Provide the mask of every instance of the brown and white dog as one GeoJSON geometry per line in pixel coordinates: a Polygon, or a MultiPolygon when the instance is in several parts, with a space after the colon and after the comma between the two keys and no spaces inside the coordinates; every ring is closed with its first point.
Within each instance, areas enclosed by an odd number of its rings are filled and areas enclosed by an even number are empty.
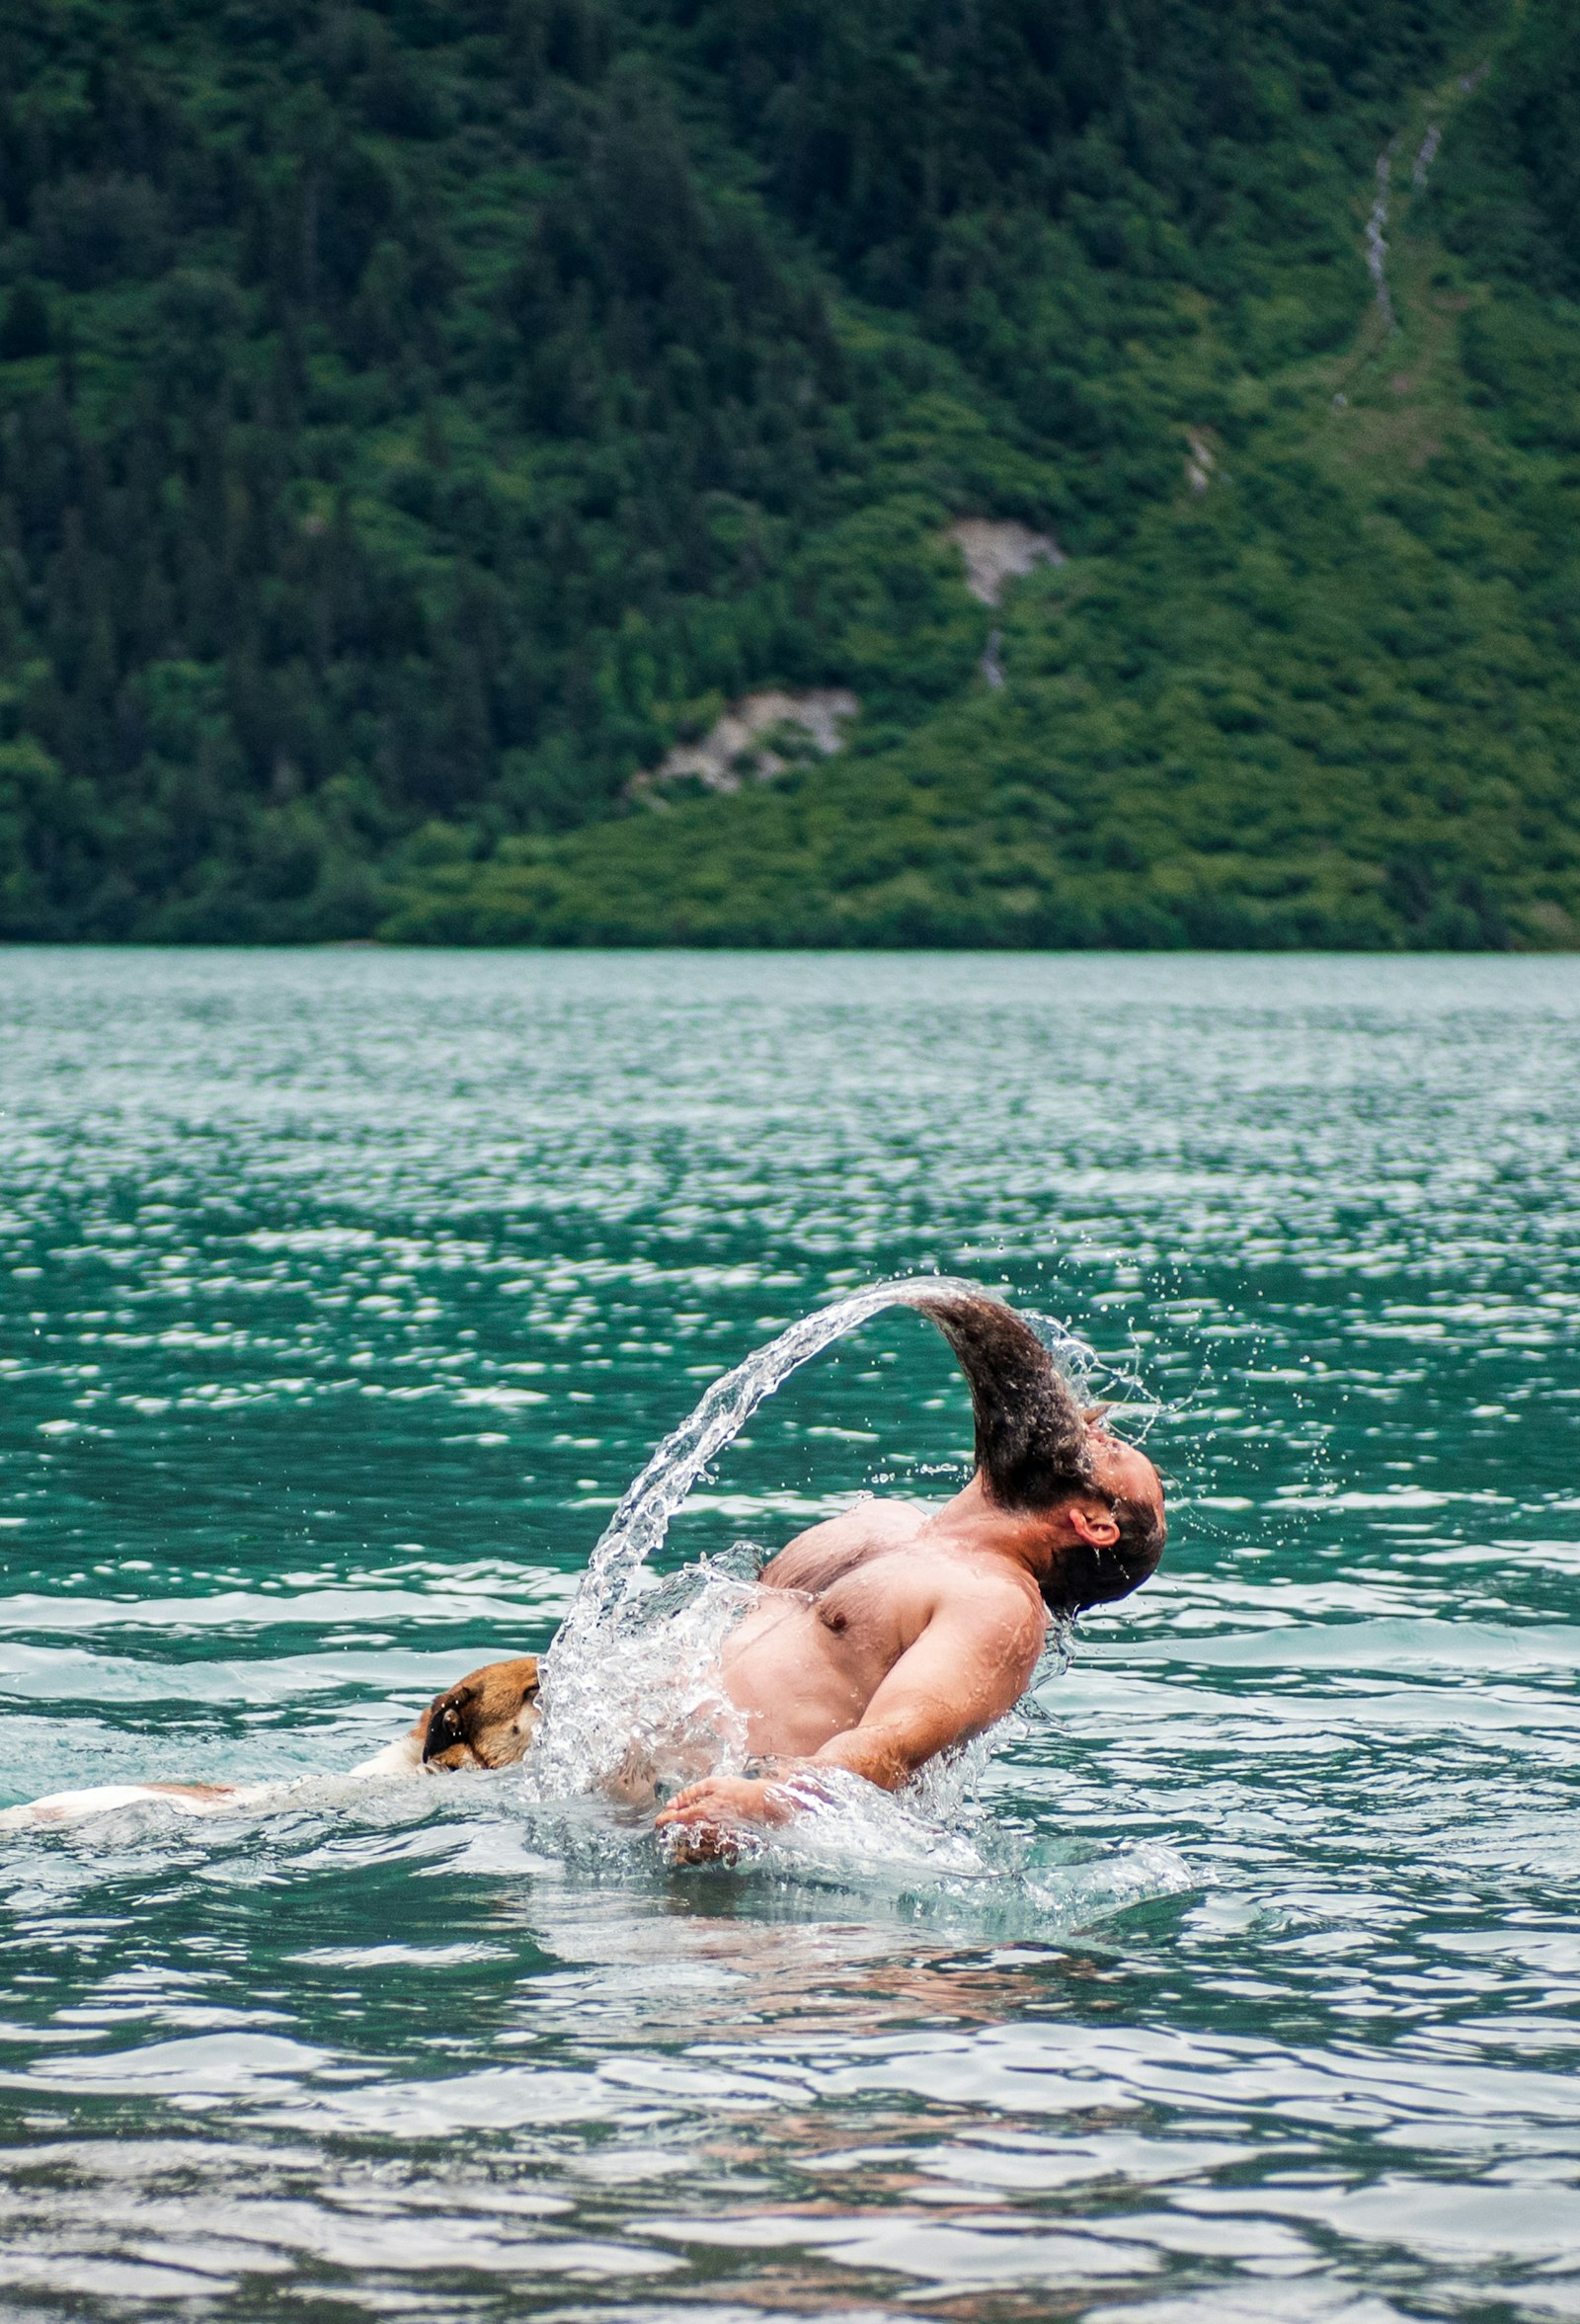
{"type": "MultiPolygon", "coordinates": [[[[537,1722],[538,1658],[532,1654],[483,1665],[432,1700],[407,1732],[370,1759],[350,1770],[344,1782],[420,1772],[439,1773],[508,1767],[522,1758],[537,1722]]],[[[301,1790],[301,1779],[246,1786],[156,1782],[109,1786],[57,1793],[0,1812],[0,1830],[77,1822],[120,1807],[159,1803],[192,1816],[223,1812],[227,1807],[275,1803],[301,1790]]]]}

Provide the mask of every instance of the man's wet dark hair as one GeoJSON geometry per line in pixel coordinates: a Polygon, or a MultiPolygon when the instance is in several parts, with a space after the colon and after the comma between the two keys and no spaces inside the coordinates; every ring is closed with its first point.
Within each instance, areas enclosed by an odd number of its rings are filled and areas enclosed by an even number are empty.
{"type": "Polygon", "coordinates": [[[993,1502],[1008,1510],[1042,1511],[1078,1494],[1094,1494],[1110,1506],[1120,1538],[1107,1548],[1071,1542],[1061,1559],[1058,1578],[1043,1593],[1053,1611],[1068,1613],[1126,1597],[1155,1570],[1164,1547],[1165,1525],[1158,1509],[1105,1492],[1095,1480],[1087,1410],[1078,1402],[1070,1384],[1031,1325],[1008,1305],[984,1293],[916,1287],[907,1293],[907,1303],[929,1317],[947,1339],[969,1382],[974,1411],[976,1460],[993,1502]]]}

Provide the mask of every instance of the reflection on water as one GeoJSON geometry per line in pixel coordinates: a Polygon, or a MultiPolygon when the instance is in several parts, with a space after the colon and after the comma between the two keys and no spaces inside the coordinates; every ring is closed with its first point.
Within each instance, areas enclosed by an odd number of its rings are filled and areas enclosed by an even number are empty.
{"type": "MultiPolygon", "coordinates": [[[[389,1785],[189,1825],[159,1811],[0,1843],[0,2311],[48,2318],[284,2315],[683,2319],[1327,2320],[1580,2318],[1580,1808],[1575,1154],[1580,998],[1569,963],[416,958],[11,955],[0,961],[0,1799],[135,1776],[328,1778],[367,1754],[483,1653],[542,1646],[621,1488],[710,1377],[830,1293],[925,1265],[977,1275],[1064,1317],[1168,1405],[1149,1442],[1173,1478],[1169,1566],[1129,1611],[1098,1619],[985,1780],[985,1879],[842,1860],[671,1873],[634,1811],[528,1808],[514,1775],[389,1785]],[[1114,1867],[1168,1861],[1189,1884],[1115,1914],[1114,1867]]],[[[780,1540],[860,1487],[946,1492],[970,1440],[965,1395],[928,1325],[883,1316],[784,1388],[675,1525],[675,1557],[780,1540]]]]}

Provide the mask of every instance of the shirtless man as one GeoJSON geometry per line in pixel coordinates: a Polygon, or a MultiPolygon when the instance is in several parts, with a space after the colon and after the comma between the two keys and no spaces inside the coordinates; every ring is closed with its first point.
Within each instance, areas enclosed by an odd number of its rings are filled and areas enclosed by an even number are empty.
{"type": "Polygon", "coordinates": [[[1150,1462],[1083,1409],[1031,1327],[1008,1307],[988,1297],[918,1292],[912,1301],[948,1337],[972,1386],[978,1469],[967,1487],[938,1511],[871,1499],[800,1536],[766,1565],[760,1580],[781,1598],[753,1609],[727,1643],[721,1672],[725,1692],[747,1718],[750,1742],[770,1771],[758,1777],[710,1776],[683,1789],[657,1818],[687,1859],[733,1853],[735,1832],[787,1819],[797,1803],[784,1779],[815,1783],[819,1768],[846,1769],[887,1790],[898,1789],[938,1752],[980,1733],[1011,1710],[1029,1683],[1045,1643],[1049,1618],[1127,1596],[1157,1567],[1165,1533],[1162,1487],[1150,1462]]]}

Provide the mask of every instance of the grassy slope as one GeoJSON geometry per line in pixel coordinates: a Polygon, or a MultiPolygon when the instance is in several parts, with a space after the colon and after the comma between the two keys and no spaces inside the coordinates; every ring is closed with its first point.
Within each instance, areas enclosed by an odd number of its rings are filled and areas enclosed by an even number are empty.
{"type": "MultiPolygon", "coordinates": [[[[482,863],[467,839],[440,827],[414,853],[385,934],[415,940],[864,943],[1179,943],[1477,946],[1580,943],[1580,686],[1574,633],[1580,599],[1580,432],[1570,416],[1580,313],[1551,280],[1531,285],[1530,250],[1489,248],[1490,227],[1519,207],[1519,188],[1469,203],[1464,189],[1490,185],[1519,52],[1470,97],[1460,84],[1479,52],[1400,111],[1393,150],[1389,274],[1400,329],[1387,333],[1356,265],[1354,334],[1337,353],[1279,360],[1281,327],[1305,294],[1296,265],[1269,266],[1260,303],[1230,331],[1205,303],[1132,353],[1177,436],[1179,493],[1147,510],[1122,548],[1023,582],[999,617],[1008,682],[996,692],[977,679],[902,736],[872,720],[842,760],[746,794],[640,812],[560,840],[509,839],[482,863]],[[1219,464],[1205,496],[1186,487],[1184,430],[1207,422],[1219,464]],[[1427,193],[1411,191],[1411,163],[1431,122],[1446,130],[1427,193]]],[[[917,559],[943,517],[912,417],[890,447],[897,477],[912,464],[908,553],[917,559]]],[[[931,585],[954,628],[981,643],[989,625],[936,547],[931,585]]],[[[1354,184],[1349,226],[1358,252],[1374,185],[1354,184]]],[[[1332,177],[1312,163],[1314,195],[1332,200],[1332,177]]]]}

